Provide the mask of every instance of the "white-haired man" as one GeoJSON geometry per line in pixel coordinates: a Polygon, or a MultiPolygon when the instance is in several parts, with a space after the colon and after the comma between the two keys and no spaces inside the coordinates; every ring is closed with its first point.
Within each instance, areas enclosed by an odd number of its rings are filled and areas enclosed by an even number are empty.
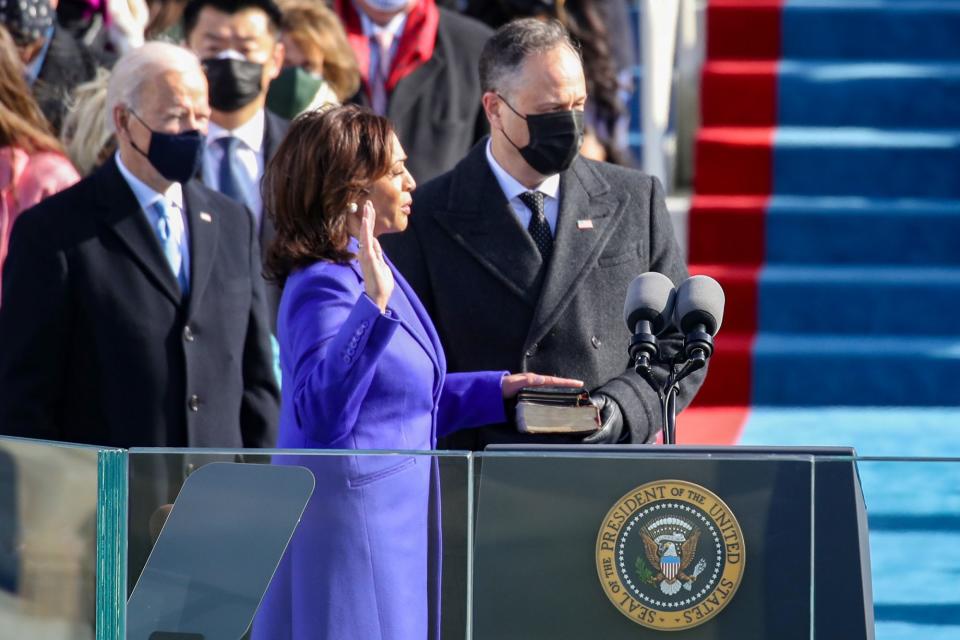
{"type": "Polygon", "coordinates": [[[209,112],[206,79],[195,55],[171,44],[151,43],[120,58],[109,83],[106,116],[119,145],[116,156],[88,178],[22,214],[14,228],[3,276],[3,299],[0,308],[0,434],[123,447],[148,446],[257,447],[273,445],[278,406],[257,240],[252,218],[242,206],[192,180],[200,159],[209,112]]]}

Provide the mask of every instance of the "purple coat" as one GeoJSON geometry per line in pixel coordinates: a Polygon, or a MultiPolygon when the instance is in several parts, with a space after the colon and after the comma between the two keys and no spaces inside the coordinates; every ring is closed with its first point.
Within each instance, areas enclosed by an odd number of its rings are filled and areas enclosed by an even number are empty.
{"type": "MultiPolygon", "coordinates": [[[[430,450],[439,437],[459,429],[504,421],[500,379],[507,372],[446,373],[446,361],[434,327],[414,292],[391,264],[396,285],[384,315],[366,294],[358,261],[344,265],[321,262],[291,274],[285,286],[279,310],[278,331],[283,382],[278,448],[378,450],[430,450]]],[[[439,590],[439,536],[436,467],[430,457],[393,454],[377,456],[316,456],[278,457],[276,462],[308,466],[317,478],[316,490],[262,604],[254,626],[254,639],[383,639],[424,640],[439,633],[438,601],[429,602],[439,590]]]]}

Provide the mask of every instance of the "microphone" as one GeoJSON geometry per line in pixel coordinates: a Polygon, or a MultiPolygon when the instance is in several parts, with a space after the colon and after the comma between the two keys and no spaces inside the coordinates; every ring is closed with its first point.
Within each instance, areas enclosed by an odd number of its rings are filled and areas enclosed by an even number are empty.
{"type": "Polygon", "coordinates": [[[697,275],[689,278],[677,288],[674,314],[674,323],[685,335],[684,348],[687,359],[703,362],[713,354],[713,338],[717,333],[722,322],[725,300],[723,289],[718,282],[709,276],[697,275]]]}
{"type": "Polygon", "coordinates": [[[676,291],[671,280],[665,275],[655,272],[646,272],[636,277],[629,285],[624,305],[624,318],[627,326],[632,335],[629,348],[629,355],[638,372],[650,370],[651,360],[657,356],[659,352],[656,336],[670,326],[673,315],[676,291]]]}

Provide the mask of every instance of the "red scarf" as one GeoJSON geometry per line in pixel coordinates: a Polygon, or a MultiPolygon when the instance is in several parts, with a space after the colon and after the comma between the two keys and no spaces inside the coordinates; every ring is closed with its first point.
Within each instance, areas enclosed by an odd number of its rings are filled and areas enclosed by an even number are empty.
{"type": "MultiPolygon", "coordinates": [[[[399,81],[417,69],[432,57],[436,41],[439,21],[439,12],[434,0],[420,0],[409,12],[394,56],[391,62],[390,72],[386,86],[388,93],[393,91],[399,81]]],[[[335,9],[342,21],[346,30],[348,39],[356,57],[364,85],[369,92],[370,40],[364,35],[361,18],[351,0],[336,0],[335,9]]]]}

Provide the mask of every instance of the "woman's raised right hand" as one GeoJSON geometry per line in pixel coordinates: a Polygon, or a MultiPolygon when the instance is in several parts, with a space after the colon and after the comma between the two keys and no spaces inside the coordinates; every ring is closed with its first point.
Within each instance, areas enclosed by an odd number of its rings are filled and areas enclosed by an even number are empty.
{"type": "Polygon", "coordinates": [[[360,244],[358,257],[364,279],[365,291],[382,312],[386,311],[387,304],[394,288],[394,280],[393,275],[384,258],[381,246],[373,233],[376,217],[375,210],[371,202],[367,201],[364,205],[359,240],[360,244]]]}

